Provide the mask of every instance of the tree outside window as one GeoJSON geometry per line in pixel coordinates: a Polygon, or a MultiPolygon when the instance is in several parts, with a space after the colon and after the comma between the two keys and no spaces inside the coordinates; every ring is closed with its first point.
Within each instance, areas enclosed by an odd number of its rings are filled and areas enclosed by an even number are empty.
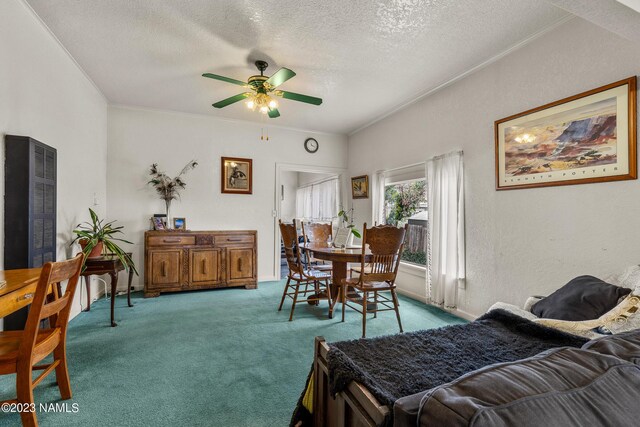
{"type": "Polygon", "coordinates": [[[405,240],[405,247],[401,259],[406,262],[426,266],[427,217],[426,183],[424,179],[387,185],[385,189],[385,219],[387,224],[399,227],[403,227],[408,224],[407,236],[405,240]]]}

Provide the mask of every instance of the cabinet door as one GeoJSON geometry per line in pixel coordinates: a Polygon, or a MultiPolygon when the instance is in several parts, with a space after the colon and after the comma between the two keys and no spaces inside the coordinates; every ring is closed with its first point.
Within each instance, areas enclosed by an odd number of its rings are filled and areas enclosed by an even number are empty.
{"type": "Polygon", "coordinates": [[[228,281],[240,281],[253,278],[254,264],[254,252],[253,248],[227,248],[228,272],[228,281]]]}
{"type": "Polygon", "coordinates": [[[182,251],[178,249],[174,250],[154,250],[150,252],[150,262],[151,286],[156,288],[161,287],[179,286],[181,281],[181,265],[182,251]]]}
{"type": "Polygon", "coordinates": [[[196,284],[203,284],[207,283],[212,284],[219,283],[222,279],[221,275],[222,267],[222,253],[221,249],[205,249],[197,250],[190,250],[191,283],[196,284]]]}

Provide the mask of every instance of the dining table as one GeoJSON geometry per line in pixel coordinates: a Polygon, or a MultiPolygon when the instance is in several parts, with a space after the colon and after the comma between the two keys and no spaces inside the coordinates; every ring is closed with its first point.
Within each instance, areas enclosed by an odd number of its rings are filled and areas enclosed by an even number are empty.
{"type": "Polygon", "coordinates": [[[29,305],[32,301],[35,294],[36,286],[41,272],[41,268],[30,268],[26,269],[0,270],[0,319],[8,316],[29,305]]]}
{"type": "MultiPolygon", "coordinates": [[[[332,274],[331,293],[332,301],[330,301],[329,316],[331,319],[338,296],[339,285],[343,279],[347,278],[348,263],[354,263],[361,264],[363,255],[362,246],[349,246],[344,248],[334,247],[331,243],[323,242],[308,242],[300,245],[303,252],[312,254],[314,258],[326,261],[331,261],[332,265],[332,274]]],[[[367,247],[364,254],[365,263],[371,262],[373,256],[367,247]]],[[[347,292],[356,293],[352,288],[347,292]]]]}

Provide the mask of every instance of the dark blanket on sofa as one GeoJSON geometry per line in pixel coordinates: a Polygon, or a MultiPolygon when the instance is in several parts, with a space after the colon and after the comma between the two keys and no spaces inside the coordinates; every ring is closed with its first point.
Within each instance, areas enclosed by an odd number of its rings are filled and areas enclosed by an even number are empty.
{"type": "Polygon", "coordinates": [[[366,386],[380,402],[391,406],[398,399],[451,381],[464,374],[494,363],[513,361],[532,356],[551,348],[563,346],[580,347],[589,340],[542,326],[502,310],[493,310],[471,323],[376,338],[331,343],[328,358],[329,379],[332,396],[345,389],[349,382],[356,381],[366,386]]]}

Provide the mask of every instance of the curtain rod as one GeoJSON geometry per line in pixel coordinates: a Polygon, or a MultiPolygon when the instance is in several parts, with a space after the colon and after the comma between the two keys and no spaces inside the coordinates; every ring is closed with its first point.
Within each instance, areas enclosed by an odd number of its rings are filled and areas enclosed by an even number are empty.
{"type": "Polygon", "coordinates": [[[427,163],[424,161],[412,164],[394,168],[381,170],[376,171],[376,173],[388,172],[399,171],[397,170],[407,169],[422,165],[424,165],[427,163]]]}
{"type": "Polygon", "coordinates": [[[298,186],[298,189],[305,188],[312,186],[321,184],[322,183],[334,180],[338,180],[339,179],[339,175],[335,175],[330,177],[324,178],[320,180],[305,184],[306,185],[298,186]]]}

